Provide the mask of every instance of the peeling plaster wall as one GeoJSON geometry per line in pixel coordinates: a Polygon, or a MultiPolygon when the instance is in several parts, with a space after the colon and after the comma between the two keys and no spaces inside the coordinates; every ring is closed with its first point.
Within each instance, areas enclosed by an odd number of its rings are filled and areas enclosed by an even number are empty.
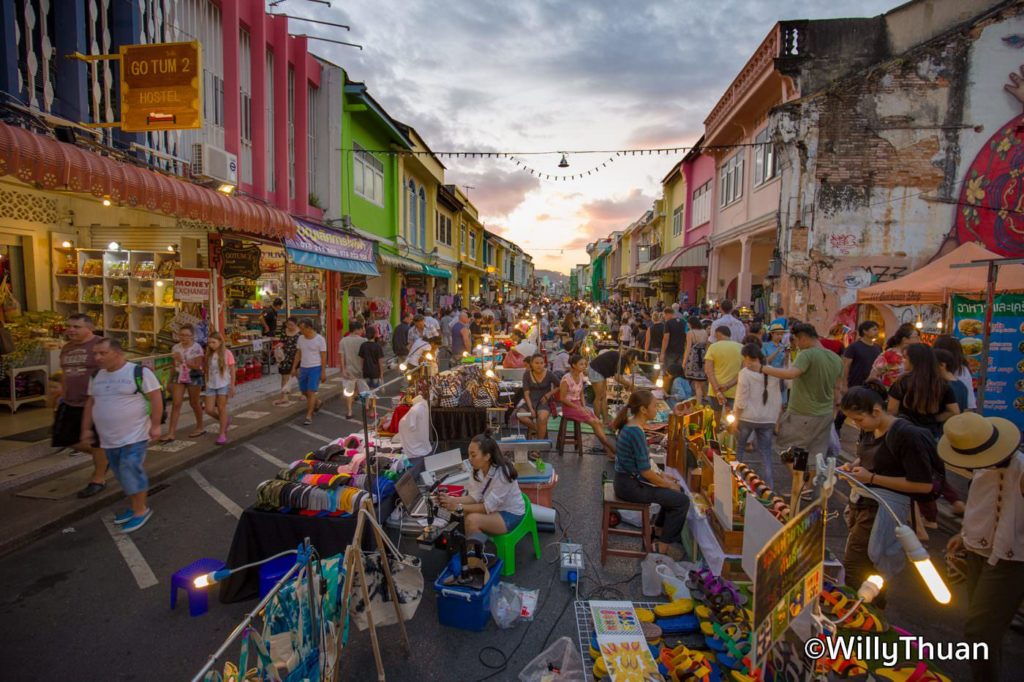
{"type": "MultiPolygon", "coordinates": [[[[1021,114],[1023,101],[1002,89],[1008,74],[1024,65],[1024,50],[1003,38],[1024,35],[1022,4],[1008,15],[988,20],[984,25],[969,27],[832,84],[827,90],[775,109],[770,122],[781,162],[781,243],[784,260],[779,290],[786,311],[828,328],[841,309],[856,302],[857,289],[911,272],[957,244],[957,223],[970,166],[979,153],[1001,142],[1012,165],[1017,150],[1024,156],[1024,127],[1009,143],[990,139],[997,131],[1005,137],[1007,123],[1021,114]]],[[[1022,202],[1024,179],[1012,176],[1009,201],[1022,202]]],[[[997,187],[1007,196],[1005,181],[997,187]]]]}

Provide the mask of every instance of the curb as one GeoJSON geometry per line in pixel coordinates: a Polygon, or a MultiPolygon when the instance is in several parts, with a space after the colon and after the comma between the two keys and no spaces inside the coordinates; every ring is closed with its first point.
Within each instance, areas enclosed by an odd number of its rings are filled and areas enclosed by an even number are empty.
{"type": "MultiPolygon", "coordinates": [[[[25,547],[49,533],[92,514],[123,498],[123,493],[116,480],[104,490],[87,500],[73,499],[73,506],[59,510],[42,522],[23,530],[13,529],[12,534],[6,534],[0,540],[0,558],[25,547]]],[[[169,457],[147,472],[151,490],[158,484],[187,469],[216,456],[224,450],[224,446],[216,446],[211,439],[208,446],[187,454],[170,453],[169,457]]],[[[297,401],[295,405],[287,408],[271,407],[272,416],[251,425],[238,426],[239,434],[229,442],[229,446],[238,445],[305,412],[305,401],[297,401]]],[[[339,383],[333,383],[327,388],[321,388],[321,400],[325,402],[341,395],[342,387],[339,383]]],[[[20,514],[4,512],[4,516],[9,529],[20,514]]],[[[265,401],[259,401],[247,405],[247,409],[254,409],[265,401]]],[[[272,396],[265,400],[268,406],[277,396],[272,396]]],[[[16,496],[13,492],[7,492],[8,501],[16,496]]]]}

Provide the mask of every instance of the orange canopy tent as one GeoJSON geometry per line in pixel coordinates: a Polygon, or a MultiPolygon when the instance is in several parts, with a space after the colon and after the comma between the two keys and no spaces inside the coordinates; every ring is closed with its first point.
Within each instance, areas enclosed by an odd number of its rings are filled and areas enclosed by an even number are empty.
{"type": "MultiPolygon", "coordinates": [[[[858,303],[880,303],[900,305],[911,304],[945,304],[952,293],[974,293],[983,295],[987,286],[987,267],[957,268],[951,266],[979,260],[998,259],[999,255],[974,242],[969,242],[961,245],[954,250],[904,277],[870,286],[859,290],[857,298],[858,303]]],[[[1006,265],[999,268],[996,292],[1024,291],[1024,265],[1006,265]]]]}

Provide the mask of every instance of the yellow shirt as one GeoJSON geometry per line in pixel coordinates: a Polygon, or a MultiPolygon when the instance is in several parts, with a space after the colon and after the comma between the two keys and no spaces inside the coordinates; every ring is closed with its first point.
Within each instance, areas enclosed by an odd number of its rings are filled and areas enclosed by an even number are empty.
{"type": "MultiPolygon", "coordinates": [[[[715,378],[717,385],[722,386],[735,382],[742,367],[741,343],[730,340],[722,340],[711,343],[706,352],[705,359],[713,361],[715,378]]],[[[724,392],[727,398],[735,398],[736,386],[733,386],[724,392]]]]}

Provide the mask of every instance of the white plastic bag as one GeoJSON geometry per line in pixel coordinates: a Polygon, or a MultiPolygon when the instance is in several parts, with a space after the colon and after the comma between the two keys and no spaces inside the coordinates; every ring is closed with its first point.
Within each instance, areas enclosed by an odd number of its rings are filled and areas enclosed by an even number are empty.
{"type": "Polygon", "coordinates": [[[662,578],[657,568],[663,564],[672,563],[672,559],[665,555],[654,552],[650,552],[643,560],[641,564],[642,590],[643,595],[649,597],[655,597],[661,595],[663,591],[662,584],[662,578]]]}
{"type": "Polygon", "coordinates": [[[500,629],[507,629],[512,627],[521,619],[522,600],[518,589],[513,585],[499,582],[492,590],[491,597],[490,609],[493,620],[500,629]]]}
{"type": "Polygon", "coordinates": [[[561,637],[524,667],[519,676],[520,682],[586,682],[586,676],[579,651],[571,639],[567,637],[561,637]]]}

